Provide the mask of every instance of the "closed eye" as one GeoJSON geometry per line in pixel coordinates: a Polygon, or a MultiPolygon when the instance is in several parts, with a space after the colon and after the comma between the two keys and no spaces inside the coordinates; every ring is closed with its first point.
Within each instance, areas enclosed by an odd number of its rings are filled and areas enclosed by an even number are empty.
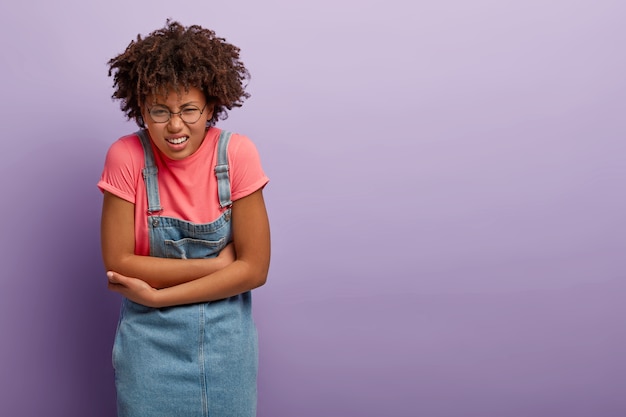
{"type": "Polygon", "coordinates": [[[184,115],[194,115],[201,111],[199,109],[195,107],[188,107],[182,109],[181,112],[184,115]]]}

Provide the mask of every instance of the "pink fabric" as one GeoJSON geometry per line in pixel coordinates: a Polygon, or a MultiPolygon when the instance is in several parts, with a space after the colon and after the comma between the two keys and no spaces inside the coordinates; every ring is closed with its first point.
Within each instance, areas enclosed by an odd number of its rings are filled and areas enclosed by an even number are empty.
{"type": "MultiPolygon", "coordinates": [[[[213,171],[217,156],[217,142],[221,129],[211,127],[199,149],[192,155],[182,160],[172,160],[160,153],[156,147],[152,146],[158,170],[159,190],[163,216],[173,217],[196,223],[208,223],[218,218],[224,210],[219,207],[216,176],[213,171]]],[[[98,187],[134,204],[135,208],[135,253],[139,255],[149,255],[149,245],[147,221],[147,201],[145,185],[142,175],[144,164],[143,150],[138,136],[133,134],[121,138],[112,144],[107,154],[104,169],[98,187]]],[[[267,184],[268,179],[262,168],[256,146],[245,136],[233,133],[228,148],[232,200],[234,201],[251,194],[267,184]]]]}

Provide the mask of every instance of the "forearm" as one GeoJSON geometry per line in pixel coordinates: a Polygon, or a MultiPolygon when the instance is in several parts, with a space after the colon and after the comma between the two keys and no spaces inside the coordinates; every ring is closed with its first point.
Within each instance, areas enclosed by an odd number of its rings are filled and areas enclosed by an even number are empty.
{"type": "Polygon", "coordinates": [[[114,262],[106,263],[107,270],[111,270],[127,276],[131,276],[143,280],[152,287],[157,289],[161,289],[186,283],[211,274],[225,267],[227,264],[225,260],[219,257],[202,259],[181,259],[161,258],[149,256],[129,255],[114,262]]]}
{"type": "MultiPolygon", "coordinates": [[[[266,281],[270,260],[270,232],[261,189],[252,194],[234,202],[232,208],[233,242],[221,251],[210,272],[195,276],[207,266],[196,263],[209,260],[185,260],[144,257],[119,256],[120,251],[116,245],[106,244],[105,260],[108,270],[109,288],[140,304],[152,307],[162,307],[218,300],[239,294],[263,285],[266,281]],[[107,264],[107,259],[115,260],[116,265],[107,264]],[[108,253],[113,253],[112,257],[106,258],[108,253]],[[155,276],[160,281],[155,285],[155,276]],[[226,262],[219,263],[219,258],[226,262]]],[[[126,245],[125,252],[129,253],[131,239],[129,234],[124,241],[126,245]]],[[[114,228],[112,224],[107,229],[109,235],[114,236],[114,228]]]]}
{"type": "Polygon", "coordinates": [[[159,290],[154,292],[154,307],[165,307],[169,306],[218,300],[230,297],[253,289],[263,285],[266,281],[267,275],[267,267],[261,267],[239,260],[216,272],[191,281],[159,290]]]}
{"type": "Polygon", "coordinates": [[[223,248],[217,257],[200,259],[174,259],[135,255],[135,208],[133,204],[105,191],[103,203],[101,226],[101,242],[103,259],[106,270],[142,280],[154,288],[164,288],[187,282],[212,273],[226,266],[235,259],[234,247],[232,243],[223,248]]]}

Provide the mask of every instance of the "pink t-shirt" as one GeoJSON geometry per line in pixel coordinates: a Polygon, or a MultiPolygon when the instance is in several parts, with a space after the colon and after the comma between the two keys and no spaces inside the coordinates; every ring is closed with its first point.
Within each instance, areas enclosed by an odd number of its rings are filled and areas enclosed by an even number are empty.
{"type": "MultiPolygon", "coordinates": [[[[177,218],[196,223],[208,223],[218,218],[225,209],[220,208],[214,168],[217,160],[217,143],[221,130],[212,126],[208,131],[203,142],[195,153],[181,160],[173,160],[164,155],[152,143],[152,148],[158,170],[158,176],[160,200],[163,211],[160,215],[177,218]]],[[[107,154],[103,171],[98,186],[103,192],[107,191],[135,205],[135,253],[139,255],[149,255],[149,241],[147,221],[147,195],[142,173],[144,166],[144,154],[139,138],[135,133],[121,138],[112,144],[107,154]]],[[[231,185],[231,199],[235,201],[251,194],[267,184],[268,179],[262,168],[256,146],[245,136],[233,133],[228,148],[229,173],[231,185]]]]}

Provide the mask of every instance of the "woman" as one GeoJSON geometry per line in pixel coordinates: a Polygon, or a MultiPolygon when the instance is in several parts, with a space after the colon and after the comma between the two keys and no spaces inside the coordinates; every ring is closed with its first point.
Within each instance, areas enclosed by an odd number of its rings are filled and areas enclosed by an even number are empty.
{"type": "Polygon", "coordinates": [[[270,261],[270,232],[262,191],[268,180],[262,169],[256,148],[247,137],[220,130],[213,125],[234,107],[239,107],[248,96],[244,83],[250,76],[239,58],[239,49],[216,36],[213,31],[197,26],[185,27],[168,19],[165,27],[130,43],[125,52],[109,60],[109,75],[114,77],[114,98],[121,100],[121,109],[129,119],[134,119],[142,129],[115,142],[109,149],[99,187],[104,193],[101,229],[102,251],[110,288],[124,296],[113,352],[119,417],[196,416],[255,416],[256,410],[257,337],[251,313],[251,290],[265,283],[270,261]]]}

